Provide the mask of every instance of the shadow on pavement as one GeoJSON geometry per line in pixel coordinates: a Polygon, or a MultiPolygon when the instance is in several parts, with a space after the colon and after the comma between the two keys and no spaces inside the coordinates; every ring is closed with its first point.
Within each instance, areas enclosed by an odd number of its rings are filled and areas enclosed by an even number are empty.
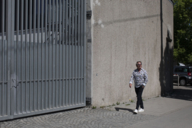
{"type": "Polygon", "coordinates": [[[123,110],[128,111],[133,113],[133,109],[126,108],[116,107],[115,108],[116,111],[123,110]]]}
{"type": "Polygon", "coordinates": [[[192,101],[192,86],[188,85],[184,86],[177,86],[175,83],[173,87],[173,93],[169,96],[165,96],[168,98],[172,98],[184,100],[192,101]]]}
{"type": "Polygon", "coordinates": [[[182,87],[188,89],[186,88],[191,88],[192,90],[192,86],[189,84],[188,84],[185,86],[178,86],[178,83],[173,83],[173,88],[176,87],[174,88],[178,87],[182,87]]]}

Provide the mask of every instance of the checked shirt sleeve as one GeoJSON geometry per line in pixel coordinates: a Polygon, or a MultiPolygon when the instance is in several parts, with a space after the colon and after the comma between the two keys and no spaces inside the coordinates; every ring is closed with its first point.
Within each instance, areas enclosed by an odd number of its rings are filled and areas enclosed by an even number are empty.
{"type": "Polygon", "coordinates": [[[148,76],[146,71],[144,71],[144,82],[143,84],[145,87],[148,81],[148,76]]]}
{"type": "Polygon", "coordinates": [[[135,80],[134,76],[134,72],[133,72],[129,83],[131,83],[132,85],[134,78],[135,80]]]}

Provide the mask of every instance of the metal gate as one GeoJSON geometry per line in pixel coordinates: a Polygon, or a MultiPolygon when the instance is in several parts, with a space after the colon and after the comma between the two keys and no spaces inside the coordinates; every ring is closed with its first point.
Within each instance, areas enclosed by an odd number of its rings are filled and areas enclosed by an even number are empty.
{"type": "Polygon", "coordinates": [[[85,43],[86,19],[86,10],[85,6],[86,0],[0,0],[0,69],[0,120],[12,119],[14,118],[38,114],[55,111],[85,106],[85,63],[86,47],[85,43]]]}

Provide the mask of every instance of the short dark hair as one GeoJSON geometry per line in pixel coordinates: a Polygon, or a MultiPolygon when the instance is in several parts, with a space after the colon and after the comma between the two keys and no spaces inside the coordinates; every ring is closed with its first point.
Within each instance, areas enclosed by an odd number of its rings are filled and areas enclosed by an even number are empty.
{"type": "Polygon", "coordinates": [[[140,62],[142,66],[142,62],[141,61],[137,61],[136,64],[136,65],[140,62]]]}

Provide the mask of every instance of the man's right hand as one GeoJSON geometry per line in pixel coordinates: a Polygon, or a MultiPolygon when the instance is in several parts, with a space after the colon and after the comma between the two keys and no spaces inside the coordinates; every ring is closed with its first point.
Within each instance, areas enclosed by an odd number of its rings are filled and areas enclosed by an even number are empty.
{"type": "Polygon", "coordinates": [[[129,85],[130,89],[132,85],[130,82],[129,85]]]}

